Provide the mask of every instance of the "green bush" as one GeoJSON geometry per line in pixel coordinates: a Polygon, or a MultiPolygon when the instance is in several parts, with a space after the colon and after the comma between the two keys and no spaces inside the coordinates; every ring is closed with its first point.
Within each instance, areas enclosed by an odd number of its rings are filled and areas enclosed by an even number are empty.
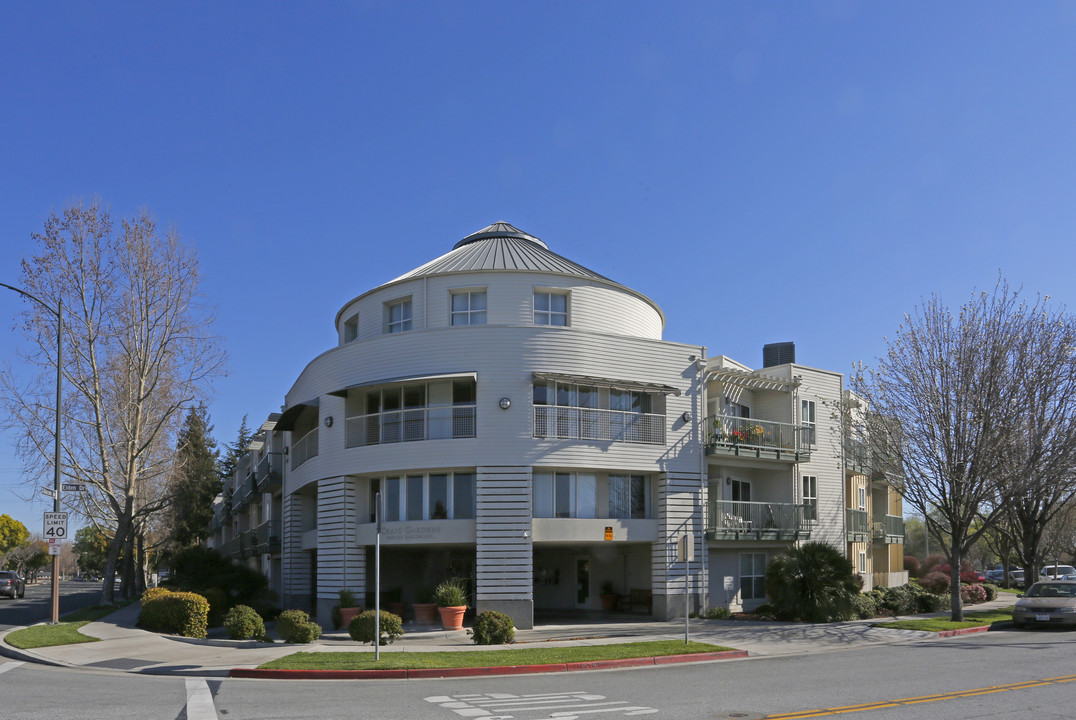
{"type": "Polygon", "coordinates": [[[262,573],[246,566],[237,564],[213,549],[197,546],[178,551],[171,559],[171,574],[167,582],[169,588],[184,591],[199,591],[205,588],[226,588],[228,607],[243,603],[254,608],[264,617],[276,603],[276,595],[269,590],[268,580],[262,573]]]}
{"type": "Polygon", "coordinates": [[[929,613],[938,612],[942,602],[941,596],[924,592],[916,596],[916,612],[921,613],[929,613]]]}
{"type": "Polygon", "coordinates": [[[764,618],[774,618],[778,617],[777,611],[772,603],[764,603],[755,608],[751,613],[757,616],[764,618]]]}
{"type": "Polygon", "coordinates": [[[906,615],[916,612],[916,598],[919,593],[915,587],[908,584],[900,586],[885,588],[881,605],[897,615],[906,615]]]}
{"type": "Polygon", "coordinates": [[[476,644],[485,645],[500,645],[513,643],[515,630],[513,620],[506,614],[494,611],[484,611],[476,617],[473,628],[470,632],[476,644]]]}
{"type": "Polygon", "coordinates": [[[981,603],[987,601],[987,595],[983,586],[978,584],[969,584],[965,585],[961,584],[960,591],[962,604],[969,605],[981,603]]]}
{"type": "Polygon", "coordinates": [[[857,617],[864,619],[875,617],[878,611],[878,607],[872,595],[868,594],[861,594],[855,597],[855,612],[857,617]]]}
{"type": "Polygon", "coordinates": [[[467,597],[466,590],[462,582],[457,579],[452,579],[441,582],[434,590],[434,602],[440,607],[458,607],[467,605],[467,597]]]}
{"type": "Polygon", "coordinates": [[[237,605],[229,610],[225,616],[223,624],[227,631],[229,638],[237,640],[254,639],[263,639],[265,635],[265,629],[263,620],[254,609],[244,605],[237,605]]]}
{"type": "Polygon", "coordinates": [[[766,571],[766,590],[777,617],[786,620],[798,619],[808,622],[833,622],[851,617],[855,609],[855,599],[859,593],[859,585],[850,562],[845,554],[827,543],[810,542],[772,558],[766,571]]]}
{"type": "MultiPolygon", "coordinates": [[[[353,640],[365,643],[373,643],[375,634],[375,620],[379,615],[373,610],[367,610],[353,618],[348,627],[348,633],[353,640]]],[[[379,619],[380,645],[392,644],[404,634],[401,617],[381,609],[379,619]]]]}
{"type": "Polygon", "coordinates": [[[167,591],[163,594],[157,593],[148,601],[143,603],[138,622],[139,626],[151,631],[178,635],[195,638],[205,638],[207,634],[207,621],[209,605],[203,596],[193,593],[167,591]]]}
{"type": "Polygon", "coordinates": [[[143,605],[149,601],[159,597],[161,597],[171,593],[172,591],[166,588],[160,587],[152,587],[146,589],[142,594],[140,600],[143,605]]]}
{"type": "Polygon", "coordinates": [[[998,595],[998,587],[993,584],[986,583],[982,585],[982,586],[986,595],[986,601],[992,601],[996,599],[998,595]]]}
{"type": "Polygon", "coordinates": [[[716,606],[708,609],[704,614],[704,618],[709,619],[727,619],[730,615],[728,608],[721,606],[716,606]]]}
{"type": "Polygon", "coordinates": [[[223,590],[215,587],[212,587],[200,593],[205,597],[209,604],[208,623],[209,627],[217,627],[223,624],[225,616],[229,608],[227,596],[223,590]]]}
{"type": "Polygon", "coordinates": [[[308,614],[301,610],[294,609],[281,612],[277,618],[276,631],[286,643],[309,643],[318,639],[321,634],[321,627],[315,622],[310,621],[308,614]]]}

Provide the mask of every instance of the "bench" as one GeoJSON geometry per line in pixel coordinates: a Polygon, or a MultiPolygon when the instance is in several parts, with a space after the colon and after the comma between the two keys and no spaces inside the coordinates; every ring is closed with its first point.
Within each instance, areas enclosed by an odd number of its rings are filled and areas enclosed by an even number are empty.
{"type": "Polygon", "coordinates": [[[640,609],[646,614],[652,614],[652,592],[648,589],[630,589],[628,599],[628,612],[635,613],[640,609]]]}

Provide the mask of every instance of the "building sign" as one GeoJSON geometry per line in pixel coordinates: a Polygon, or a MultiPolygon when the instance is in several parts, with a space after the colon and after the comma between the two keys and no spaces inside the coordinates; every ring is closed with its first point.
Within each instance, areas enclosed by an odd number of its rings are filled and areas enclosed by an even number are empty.
{"type": "Polygon", "coordinates": [[[605,526],[604,531],[604,541],[613,541],[613,530],[612,526],[605,526]]]}

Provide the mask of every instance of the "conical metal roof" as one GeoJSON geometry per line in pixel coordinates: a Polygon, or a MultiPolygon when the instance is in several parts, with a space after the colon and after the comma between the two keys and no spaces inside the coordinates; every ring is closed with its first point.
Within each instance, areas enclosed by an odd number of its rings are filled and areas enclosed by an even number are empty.
{"type": "Polygon", "coordinates": [[[456,243],[452,251],[392,280],[389,284],[413,278],[457,272],[487,271],[491,270],[545,272],[577,276],[610,282],[607,278],[551,251],[543,241],[504,222],[497,222],[469,235],[456,243]]]}

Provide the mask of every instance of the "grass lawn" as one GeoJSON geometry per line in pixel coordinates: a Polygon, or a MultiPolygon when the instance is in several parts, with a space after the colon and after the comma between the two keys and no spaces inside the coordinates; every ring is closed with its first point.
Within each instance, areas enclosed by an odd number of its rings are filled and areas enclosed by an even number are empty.
{"type": "Polygon", "coordinates": [[[685,645],[682,641],[671,640],[578,647],[536,648],[501,650],[444,652],[402,652],[382,651],[380,661],[375,663],[373,647],[365,652],[299,652],[261,665],[258,669],[313,670],[414,669],[509,666],[565,663],[728,651],[732,648],[694,642],[685,645]]]}
{"type": "Polygon", "coordinates": [[[119,609],[123,605],[94,605],[63,616],[62,621],[55,625],[43,624],[25,628],[9,633],[4,640],[15,648],[26,649],[99,641],[98,639],[80,633],[78,629],[89,623],[104,617],[119,609]]]}
{"type": "Polygon", "coordinates": [[[953,622],[947,618],[929,618],[881,623],[875,623],[874,626],[879,627],[898,629],[921,630],[931,632],[938,632],[976,627],[1011,621],[1011,607],[994,610],[975,612],[964,612],[964,622],[953,622]]]}

